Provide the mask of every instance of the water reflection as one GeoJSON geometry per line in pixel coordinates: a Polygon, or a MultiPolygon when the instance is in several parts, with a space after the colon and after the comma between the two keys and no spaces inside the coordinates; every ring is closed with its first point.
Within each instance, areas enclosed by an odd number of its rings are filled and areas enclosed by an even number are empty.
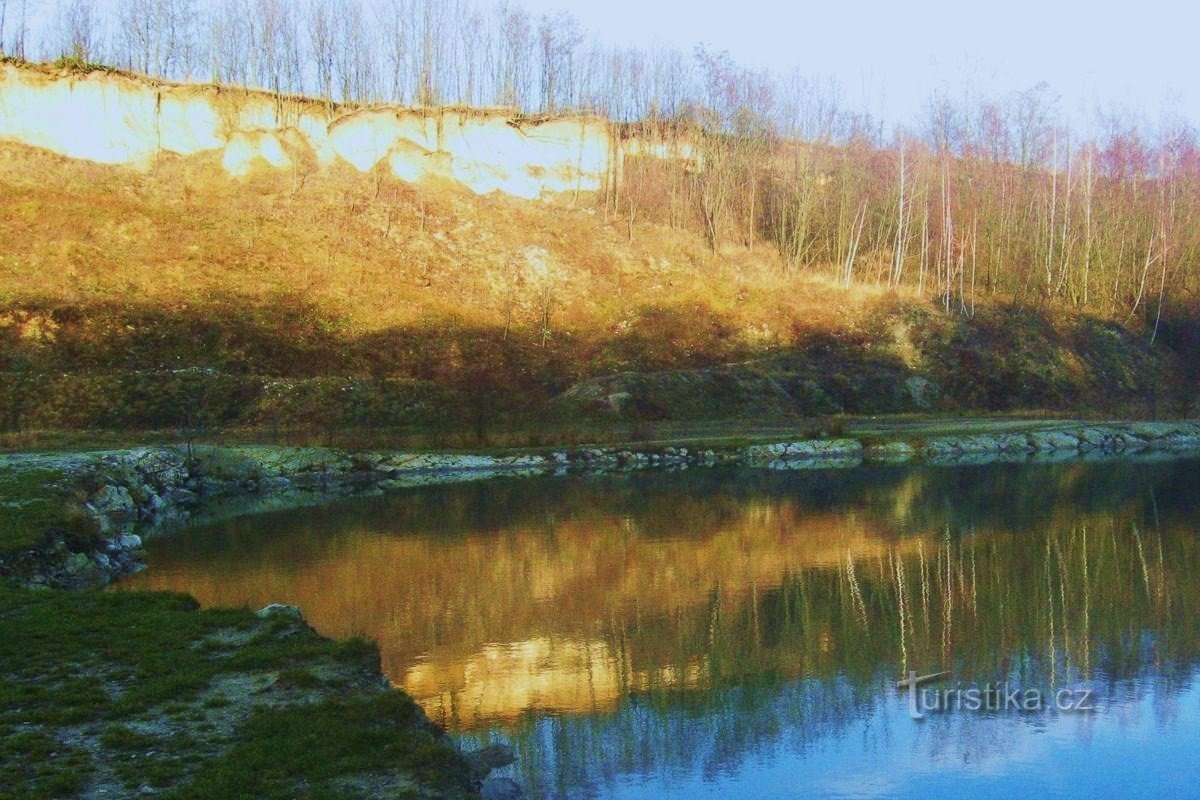
{"type": "Polygon", "coordinates": [[[130,584],[190,591],[206,605],[297,603],[317,629],[332,636],[365,635],[380,643],[386,672],[443,724],[464,736],[505,738],[518,746],[523,780],[535,793],[549,795],[700,793],[795,794],[796,781],[845,796],[900,794],[895,774],[864,768],[864,758],[934,783],[960,772],[1007,774],[1013,763],[1041,763],[1048,741],[1091,742],[1110,723],[1137,727],[1148,713],[1156,743],[1172,741],[1161,732],[1198,717],[1191,682],[1197,666],[1200,557],[1194,532],[1200,516],[1196,462],[1114,463],[789,473],[700,471],[671,474],[509,481],[419,490],[389,498],[240,520],[150,543],[151,570],[130,584]],[[1101,712],[1068,718],[950,715],[912,724],[890,682],[908,670],[952,670],[956,679],[1044,687],[1086,685],[1096,688],[1101,712]]]}

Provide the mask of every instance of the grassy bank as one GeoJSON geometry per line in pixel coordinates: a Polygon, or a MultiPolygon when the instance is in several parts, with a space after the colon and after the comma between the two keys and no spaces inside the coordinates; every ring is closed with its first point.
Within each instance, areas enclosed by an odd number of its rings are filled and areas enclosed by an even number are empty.
{"type": "MultiPolygon", "coordinates": [[[[404,694],[387,689],[373,644],[363,641],[333,642],[319,637],[301,620],[285,614],[262,619],[244,610],[201,611],[190,597],[158,593],[106,593],[22,588],[0,577],[0,798],[40,798],[153,796],[174,798],[473,797],[480,775],[404,694]]],[[[35,563],[44,549],[50,559],[93,550],[102,539],[94,521],[82,514],[79,504],[87,497],[90,476],[67,461],[8,458],[0,469],[0,555],[28,553],[35,563]]]]}
{"type": "Polygon", "coordinates": [[[374,646],[364,641],[332,642],[319,637],[301,621],[283,614],[262,620],[246,611],[199,611],[193,599],[172,594],[33,591],[0,584],[0,682],[0,795],[15,798],[148,795],[173,798],[470,797],[475,780],[470,765],[405,695],[384,688],[374,646]]]}

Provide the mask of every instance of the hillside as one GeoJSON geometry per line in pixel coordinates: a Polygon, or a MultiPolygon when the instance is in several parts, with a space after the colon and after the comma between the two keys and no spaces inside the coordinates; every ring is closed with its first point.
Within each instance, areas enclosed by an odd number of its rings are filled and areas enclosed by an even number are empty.
{"type": "Polygon", "coordinates": [[[1128,415],[1183,415],[1194,411],[1196,317],[1183,282],[1149,318],[1150,249],[1131,313],[1123,301],[1087,314],[1069,295],[1005,294],[988,269],[976,291],[976,234],[952,236],[958,267],[927,269],[928,232],[892,259],[885,228],[871,251],[857,252],[869,199],[851,220],[853,174],[807,170],[815,210],[805,219],[822,245],[797,263],[794,250],[772,237],[767,207],[787,200],[775,185],[804,153],[829,163],[865,158],[864,169],[886,154],[793,143],[756,162],[748,140],[691,127],[628,126],[585,116],[527,118],[502,109],[359,107],[218,86],[174,84],[102,69],[9,62],[0,66],[0,420],[10,446],[28,445],[46,431],[160,431],[194,440],[225,431],[251,438],[392,439],[421,445],[538,444],[551,440],[649,436],[656,425],[730,421],[780,425],[829,415],[1046,410],[1128,415]],[[734,210],[758,224],[737,232],[734,210]]]}
{"type": "Polygon", "coordinates": [[[545,203],[474,193],[435,178],[412,185],[390,175],[334,165],[297,181],[294,174],[264,167],[231,179],[208,156],[162,157],[145,171],[73,160],[21,145],[0,145],[0,358],[5,430],[102,429],[182,429],[196,436],[219,428],[323,435],[384,428],[395,434],[429,432],[486,441],[494,432],[553,421],[563,430],[606,422],[746,418],[784,420],[817,415],[943,410],[1086,409],[1110,413],[1190,413],[1191,386],[1179,352],[1113,322],[1055,309],[981,302],[973,316],[946,313],[912,292],[858,286],[849,292],[817,277],[789,273],[769,247],[728,247],[714,253],[697,235],[653,224],[628,225],[566,195],[545,203]]]}

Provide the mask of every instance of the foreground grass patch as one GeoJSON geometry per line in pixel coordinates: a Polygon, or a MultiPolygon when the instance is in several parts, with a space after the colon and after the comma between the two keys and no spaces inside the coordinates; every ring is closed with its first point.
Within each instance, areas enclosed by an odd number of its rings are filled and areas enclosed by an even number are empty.
{"type": "Polygon", "coordinates": [[[168,593],[31,591],[0,583],[0,718],[0,795],[27,798],[71,797],[103,790],[111,797],[147,792],[177,798],[387,797],[410,793],[447,797],[472,796],[471,773],[462,757],[406,696],[382,687],[376,650],[362,641],[337,643],[319,637],[301,621],[284,617],[260,619],[242,610],[200,611],[192,598],[168,593]]]}
{"type": "Polygon", "coordinates": [[[34,546],[48,529],[68,525],[70,516],[65,502],[51,487],[65,477],[56,469],[26,468],[9,464],[0,464],[0,554],[34,546]]]}

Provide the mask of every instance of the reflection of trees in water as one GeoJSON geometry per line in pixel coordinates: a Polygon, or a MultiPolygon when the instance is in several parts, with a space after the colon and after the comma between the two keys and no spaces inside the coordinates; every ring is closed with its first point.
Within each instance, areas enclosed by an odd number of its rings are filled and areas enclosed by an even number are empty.
{"type": "MultiPolygon", "coordinates": [[[[1152,676],[1164,692],[1190,675],[1196,660],[1200,554],[1194,533],[1200,500],[1193,492],[1195,463],[1110,463],[971,468],[871,468],[803,473],[705,471],[561,480],[514,480],[419,490],[376,501],[243,520],[155,545],[143,584],[190,590],[208,604],[298,602],[319,630],[332,635],[364,633],[380,643],[389,673],[398,681],[420,666],[433,716],[461,729],[501,720],[522,751],[522,767],[544,786],[576,787],[622,774],[727,769],[748,755],[779,745],[798,749],[836,734],[878,705],[881,682],[904,671],[952,669],[958,678],[978,682],[1003,678],[1044,687],[1086,676],[1116,699],[1138,688],[1133,678],[1152,676]],[[507,662],[515,672],[494,672],[481,684],[480,668],[507,662]],[[520,715],[550,708],[559,716],[520,715]]],[[[958,740],[986,751],[985,730],[964,724],[958,740]]]]}
{"type": "Polygon", "coordinates": [[[633,695],[614,714],[529,716],[504,735],[516,746],[523,783],[533,796],[585,796],[626,775],[648,776],[698,773],[708,780],[735,772],[747,754],[782,748],[801,754],[835,731],[844,730],[879,704],[878,685],[869,690],[848,681],[751,682],[707,695],[700,702],[694,693],[657,696],[633,695]]]}
{"type": "MultiPolygon", "coordinates": [[[[527,718],[509,733],[520,748],[522,771],[536,793],[599,785],[620,776],[699,772],[709,778],[738,765],[748,755],[781,746],[794,753],[843,730],[877,706],[884,681],[910,668],[925,673],[948,668],[968,685],[1007,680],[1014,685],[1047,689],[1089,681],[1102,705],[1136,703],[1152,678],[1158,719],[1170,719],[1174,691],[1189,685],[1200,649],[1197,626],[1200,556],[1193,526],[1179,525],[1182,513],[1195,511],[1189,495],[1177,491],[1172,470],[1159,482],[1107,477],[1080,491],[1090,476],[1065,469],[1067,503],[1028,503],[998,522],[995,515],[973,515],[974,531],[919,540],[917,549],[893,546],[884,554],[784,574],[779,583],[733,602],[718,592],[690,614],[663,615],[611,634],[616,648],[631,658],[631,675],[701,664],[702,681],[682,689],[671,682],[626,687],[627,699],[611,714],[527,718]],[[1012,527],[1013,514],[1040,517],[1042,525],[1012,527]],[[1110,488],[1109,507],[1093,494],[1110,488]]],[[[1003,752],[1009,737],[1003,727],[977,724],[977,719],[950,716],[934,721],[946,734],[928,737],[929,756],[985,760],[1003,752]]]]}

